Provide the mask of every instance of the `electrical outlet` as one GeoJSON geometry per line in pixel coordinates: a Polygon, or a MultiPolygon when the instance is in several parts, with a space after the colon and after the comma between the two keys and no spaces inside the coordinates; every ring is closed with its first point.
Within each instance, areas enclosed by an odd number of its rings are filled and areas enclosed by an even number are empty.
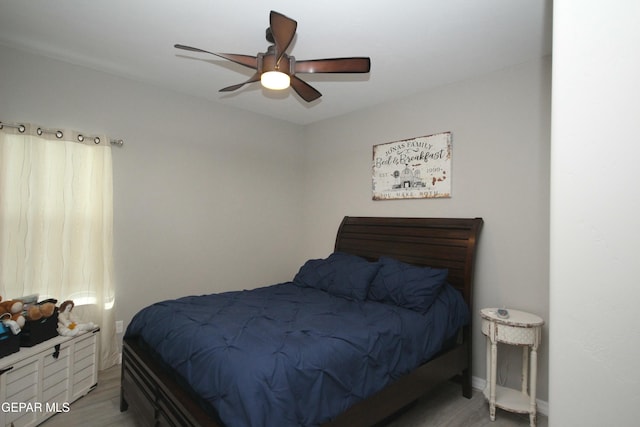
{"type": "Polygon", "coordinates": [[[121,320],[119,320],[115,322],[116,333],[123,333],[123,321],[121,320]]]}

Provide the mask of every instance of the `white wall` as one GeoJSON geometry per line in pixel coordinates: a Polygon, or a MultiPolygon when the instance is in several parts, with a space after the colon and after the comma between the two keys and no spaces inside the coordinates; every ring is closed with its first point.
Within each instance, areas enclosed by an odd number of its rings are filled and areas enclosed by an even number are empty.
{"type": "Polygon", "coordinates": [[[636,0],[606,2],[606,8],[601,1],[554,1],[554,33],[551,219],[551,307],[550,426],[638,426],[640,374],[640,323],[637,309],[640,296],[638,255],[640,200],[638,160],[640,156],[640,110],[637,103],[640,98],[640,26],[640,6],[636,0]]]}
{"type": "MultiPolygon", "coordinates": [[[[478,313],[482,307],[503,306],[531,311],[548,320],[548,241],[550,110],[550,86],[551,58],[525,64],[471,80],[447,86],[379,107],[307,126],[305,139],[307,148],[306,162],[305,237],[305,256],[318,258],[332,251],[337,227],[344,215],[483,217],[485,222],[480,238],[477,263],[474,316],[474,350],[473,376],[485,378],[485,342],[479,328],[478,313]],[[378,144],[451,130],[453,137],[452,162],[452,195],[451,199],[372,201],[371,185],[372,146],[378,144]]],[[[501,374],[509,385],[516,386],[520,378],[521,351],[512,347],[500,348],[502,357],[501,374]]],[[[545,326],[543,343],[540,353],[539,398],[547,400],[548,330],[545,326]]]]}
{"type": "Polygon", "coordinates": [[[299,202],[302,194],[301,173],[301,128],[257,115],[213,105],[202,100],[182,96],[159,88],[0,46],[0,120],[32,122],[43,126],[70,128],[89,133],[103,133],[125,140],[123,148],[113,148],[114,186],[114,244],[116,295],[116,318],[125,320],[125,326],[136,311],[152,302],[191,293],[208,293],[231,289],[249,288],[292,279],[298,267],[294,254],[299,254],[302,210],[299,202]]]}

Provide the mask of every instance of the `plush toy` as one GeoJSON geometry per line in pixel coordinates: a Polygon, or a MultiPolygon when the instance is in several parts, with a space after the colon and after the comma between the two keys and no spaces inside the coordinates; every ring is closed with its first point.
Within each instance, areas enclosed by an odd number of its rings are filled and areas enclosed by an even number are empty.
{"type": "Polygon", "coordinates": [[[52,300],[48,300],[35,304],[31,304],[26,307],[25,314],[26,319],[32,321],[39,320],[43,318],[47,318],[52,316],[55,311],[55,302],[52,300]]]}
{"type": "Polygon", "coordinates": [[[0,308],[5,312],[13,314],[19,313],[23,310],[23,305],[22,301],[18,300],[10,300],[2,301],[2,297],[0,295],[0,308]]]}
{"type": "Polygon", "coordinates": [[[25,322],[25,318],[22,314],[23,305],[22,301],[18,300],[10,300],[2,301],[2,297],[0,295],[0,318],[4,321],[11,320],[17,323],[20,328],[24,327],[25,322]]]}
{"type": "Polygon", "coordinates": [[[72,312],[74,305],[73,301],[67,300],[62,303],[59,310],[58,319],[58,331],[59,335],[72,336],[77,335],[83,331],[91,330],[97,327],[93,322],[81,322],[72,312]]]}

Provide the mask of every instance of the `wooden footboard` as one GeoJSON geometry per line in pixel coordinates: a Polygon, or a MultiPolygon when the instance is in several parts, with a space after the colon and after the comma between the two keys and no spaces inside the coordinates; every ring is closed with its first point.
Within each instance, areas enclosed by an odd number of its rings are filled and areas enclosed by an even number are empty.
{"type": "Polygon", "coordinates": [[[369,398],[355,405],[331,422],[324,425],[326,427],[367,427],[377,424],[413,402],[429,391],[446,381],[461,374],[468,365],[466,345],[459,345],[418,368],[369,398]]]}
{"type": "Polygon", "coordinates": [[[121,398],[120,411],[133,410],[136,414],[138,420],[145,426],[200,426],[223,427],[223,425],[210,414],[206,413],[196,402],[189,393],[184,390],[165,369],[146,352],[140,346],[135,340],[125,339],[123,343],[123,350],[121,384],[121,398]]]}

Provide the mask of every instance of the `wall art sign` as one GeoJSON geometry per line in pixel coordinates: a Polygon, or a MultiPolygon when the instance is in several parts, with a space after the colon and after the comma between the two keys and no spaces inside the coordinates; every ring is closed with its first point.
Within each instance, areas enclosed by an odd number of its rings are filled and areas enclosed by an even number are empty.
{"type": "Polygon", "coordinates": [[[373,145],[373,176],[372,180],[373,200],[407,199],[420,198],[451,198],[451,146],[452,140],[451,131],[437,134],[381,144],[373,145]]]}

